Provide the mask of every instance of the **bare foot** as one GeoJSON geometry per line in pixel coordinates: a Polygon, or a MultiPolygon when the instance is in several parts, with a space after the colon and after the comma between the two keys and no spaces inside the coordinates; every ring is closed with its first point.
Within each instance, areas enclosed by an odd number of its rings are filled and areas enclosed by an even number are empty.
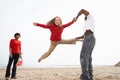
{"type": "Polygon", "coordinates": [[[41,62],[42,59],[40,58],[39,57],[38,62],[41,62]]]}

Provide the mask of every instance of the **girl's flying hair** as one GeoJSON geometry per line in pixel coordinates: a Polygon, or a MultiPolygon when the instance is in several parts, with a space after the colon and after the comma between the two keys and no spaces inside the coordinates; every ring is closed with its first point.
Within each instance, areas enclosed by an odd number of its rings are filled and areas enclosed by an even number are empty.
{"type": "Polygon", "coordinates": [[[56,18],[60,18],[61,24],[62,26],[62,21],[60,17],[58,16],[55,17],[49,21],[48,20],[47,25],[55,25],[55,20],[56,18]]]}

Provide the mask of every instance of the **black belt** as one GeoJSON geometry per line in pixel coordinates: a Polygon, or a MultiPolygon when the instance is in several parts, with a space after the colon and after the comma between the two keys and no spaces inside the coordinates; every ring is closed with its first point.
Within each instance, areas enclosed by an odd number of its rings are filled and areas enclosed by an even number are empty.
{"type": "Polygon", "coordinates": [[[86,30],[84,34],[85,36],[93,34],[94,33],[90,30],[86,30]]]}

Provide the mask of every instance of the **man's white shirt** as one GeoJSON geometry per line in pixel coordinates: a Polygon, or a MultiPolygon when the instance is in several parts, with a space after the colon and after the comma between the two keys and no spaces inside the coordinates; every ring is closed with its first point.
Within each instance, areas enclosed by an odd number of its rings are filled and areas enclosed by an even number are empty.
{"type": "Polygon", "coordinates": [[[86,30],[91,30],[94,34],[95,21],[92,15],[89,14],[87,17],[86,22],[85,20],[85,25],[83,30],[84,34],[86,30]]]}

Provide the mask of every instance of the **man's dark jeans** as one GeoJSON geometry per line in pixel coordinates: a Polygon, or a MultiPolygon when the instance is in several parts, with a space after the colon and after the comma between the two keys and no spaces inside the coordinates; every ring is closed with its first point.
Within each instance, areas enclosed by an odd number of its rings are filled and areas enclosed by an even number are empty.
{"type": "Polygon", "coordinates": [[[95,38],[93,34],[88,34],[90,35],[86,35],[84,39],[81,52],[80,59],[82,71],[81,78],[80,76],[81,80],[93,80],[93,74],[92,63],[92,59],[91,55],[92,57],[92,52],[95,45],[95,38]]]}

